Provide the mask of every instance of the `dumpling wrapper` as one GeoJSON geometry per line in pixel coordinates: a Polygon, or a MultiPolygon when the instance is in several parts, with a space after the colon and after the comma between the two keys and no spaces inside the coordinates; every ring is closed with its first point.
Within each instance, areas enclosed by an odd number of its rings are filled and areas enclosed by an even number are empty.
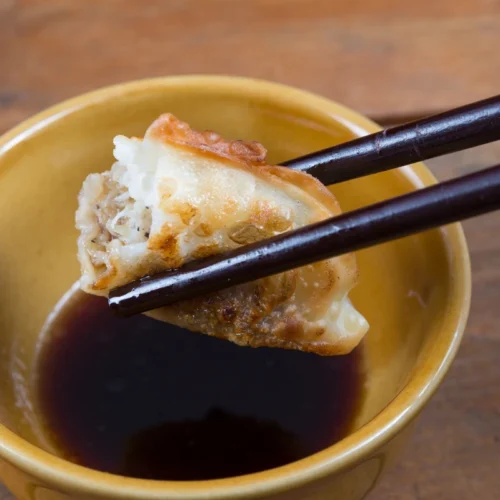
{"type": "MultiPolygon", "coordinates": [[[[111,289],[141,277],[181,266],[189,261],[219,253],[324,219],[341,213],[338,202],[326,187],[309,175],[283,167],[265,165],[266,149],[257,142],[227,141],[213,131],[197,132],[170,114],[163,114],[150,126],[143,139],[118,136],[114,139],[116,162],[109,171],[87,176],[79,196],[79,207],[76,214],[76,226],[79,231],[78,252],[82,272],[81,287],[85,292],[106,296],[111,289]]],[[[348,254],[152,311],[148,314],[158,319],[195,331],[226,339],[241,345],[278,347],[330,355],[347,354],[358,344],[368,329],[368,323],[349,301],[348,293],[357,282],[357,269],[354,255],[348,254]]]]}

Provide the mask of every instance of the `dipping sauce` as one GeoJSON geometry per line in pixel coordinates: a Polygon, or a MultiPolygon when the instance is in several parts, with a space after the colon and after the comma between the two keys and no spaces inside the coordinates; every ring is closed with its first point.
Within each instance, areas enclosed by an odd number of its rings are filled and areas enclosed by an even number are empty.
{"type": "Polygon", "coordinates": [[[115,318],[108,308],[106,299],[76,291],[53,317],[45,333],[38,360],[36,383],[37,404],[45,432],[60,455],[74,462],[98,470],[132,477],[169,480],[200,480],[237,476],[285,465],[328,447],[345,436],[349,431],[362,399],[364,382],[360,348],[345,356],[327,357],[280,349],[240,347],[226,341],[191,332],[141,315],[127,319],[115,318]]]}

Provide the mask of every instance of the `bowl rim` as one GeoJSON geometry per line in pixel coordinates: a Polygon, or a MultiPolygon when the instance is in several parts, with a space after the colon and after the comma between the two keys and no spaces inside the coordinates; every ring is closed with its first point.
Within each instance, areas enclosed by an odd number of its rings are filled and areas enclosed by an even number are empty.
{"type": "MultiPolygon", "coordinates": [[[[441,230],[442,237],[453,256],[450,260],[450,275],[453,282],[449,295],[455,306],[445,328],[440,329],[440,340],[432,356],[422,362],[417,376],[413,374],[402,391],[376,416],[358,430],[326,449],[288,465],[244,476],[206,481],[156,481],[130,478],[96,471],[68,462],[45,451],[28,442],[0,424],[0,457],[17,468],[63,491],[77,490],[83,493],[126,498],[219,499],[254,498],[261,495],[275,494],[350,468],[392,439],[414,419],[439,386],[457,352],[465,327],[470,306],[471,280],[469,254],[461,225],[453,224],[441,230]]],[[[0,137],[0,157],[19,143],[40,132],[47,125],[81,109],[101,104],[112,98],[117,98],[159,87],[164,89],[186,87],[210,89],[258,99],[266,98],[278,104],[320,112],[328,119],[334,119],[359,136],[380,130],[379,126],[367,118],[340,104],[312,93],[285,85],[251,78],[213,75],[182,75],[138,80],[102,88],[67,100],[29,118],[0,137]]],[[[398,169],[416,189],[436,182],[435,177],[422,163],[398,169]]]]}

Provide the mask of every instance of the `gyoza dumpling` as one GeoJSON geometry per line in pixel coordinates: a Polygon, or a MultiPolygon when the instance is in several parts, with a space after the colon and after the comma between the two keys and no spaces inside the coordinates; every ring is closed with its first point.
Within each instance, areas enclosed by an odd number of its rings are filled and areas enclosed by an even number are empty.
{"type": "MultiPolygon", "coordinates": [[[[320,182],[308,175],[282,167],[265,165],[266,149],[256,142],[226,141],[214,132],[198,132],[169,114],[164,114],[149,127],[143,140],[116,136],[114,155],[117,161],[109,172],[88,175],[80,194],[76,222],[79,231],[78,254],[82,269],[81,288],[90,294],[107,295],[111,289],[141,277],[180,266],[191,260],[219,253],[330,217],[341,212],[336,199],[320,182]]],[[[354,309],[347,294],[356,283],[357,269],[354,255],[344,255],[273,276],[152,311],[151,316],[192,330],[226,339],[241,345],[279,347],[330,355],[347,353],[357,345],[368,328],[367,321],[354,309]]]]}

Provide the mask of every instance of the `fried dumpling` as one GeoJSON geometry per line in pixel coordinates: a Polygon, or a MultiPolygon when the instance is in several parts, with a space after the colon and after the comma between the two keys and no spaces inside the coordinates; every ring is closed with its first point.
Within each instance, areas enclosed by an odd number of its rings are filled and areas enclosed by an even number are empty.
{"type": "MultiPolygon", "coordinates": [[[[80,193],[76,224],[79,231],[78,252],[82,272],[81,288],[90,294],[107,295],[110,290],[138,278],[181,266],[189,261],[232,249],[339,214],[340,208],[334,196],[318,181],[309,175],[283,167],[266,165],[266,149],[258,143],[247,141],[227,141],[213,131],[197,132],[170,114],[163,114],[151,125],[142,139],[117,136],[114,140],[116,161],[109,171],[87,176],[80,193]]],[[[152,311],[148,315],[191,330],[226,339],[241,345],[278,347],[331,355],[348,353],[357,345],[368,329],[367,322],[351,303],[347,294],[357,282],[357,269],[354,255],[349,254],[326,260],[273,276],[152,311]]]]}

